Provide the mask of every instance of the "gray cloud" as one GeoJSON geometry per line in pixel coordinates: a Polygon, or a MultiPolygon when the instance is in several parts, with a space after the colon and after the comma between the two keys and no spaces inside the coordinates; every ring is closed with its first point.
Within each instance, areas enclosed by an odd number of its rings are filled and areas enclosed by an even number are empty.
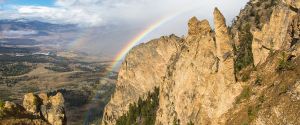
{"type": "Polygon", "coordinates": [[[9,18],[33,18],[38,19],[45,20],[58,23],[69,23],[78,24],[84,26],[101,26],[109,24],[120,23],[142,23],[154,21],[164,16],[171,15],[175,13],[181,12],[189,10],[193,10],[193,14],[200,13],[204,15],[198,15],[205,17],[210,14],[214,6],[220,6],[221,10],[224,10],[225,13],[230,16],[235,11],[240,9],[242,5],[244,5],[247,0],[58,0],[55,2],[55,6],[48,7],[44,6],[18,6],[16,5],[11,7],[11,10],[5,10],[11,14],[6,14],[9,18]]]}
{"type": "Polygon", "coordinates": [[[31,35],[37,34],[38,32],[34,30],[5,30],[1,32],[2,34],[3,35],[9,37],[14,37],[18,36],[31,35]]]}
{"type": "Polygon", "coordinates": [[[186,34],[187,28],[187,22],[192,16],[196,16],[200,19],[207,19],[212,23],[212,14],[214,7],[218,7],[223,13],[227,20],[228,25],[234,17],[238,14],[241,8],[245,5],[248,0],[57,0],[54,6],[49,7],[41,6],[12,6],[10,10],[0,11],[2,18],[24,18],[37,19],[57,23],[70,23],[79,25],[89,29],[82,33],[81,37],[87,37],[83,39],[85,43],[78,48],[87,52],[111,56],[115,55],[127,42],[152,24],[166,17],[177,15],[157,28],[145,37],[141,42],[145,42],[151,39],[164,35],[168,35],[173,33],[179,36],[186,34]]]}

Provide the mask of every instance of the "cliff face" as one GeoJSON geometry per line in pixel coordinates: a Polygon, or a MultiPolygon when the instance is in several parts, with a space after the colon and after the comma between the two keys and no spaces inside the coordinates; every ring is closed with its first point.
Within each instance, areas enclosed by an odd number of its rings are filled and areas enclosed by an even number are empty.
{"type": "Polygon", "coordinates": [[[228,111],[225,116],[227,117],[227,124],[252,124],[267,125],[290,124],[300,124],[299,120],[295,117],[299,117],[300,102],[299,89],[299,66],[300,62],[299,53],[299,49],[300,13],[298,3],[299,5],[299,0],[292,1],[286,0],[278,1],[278,3],[273,9],[270,17],[270,21],[265,23],[261,30],[253,26],[251,31],[253,35],[252,50],[255,67],[251,68],[248,80],[244,83],[242,92],[233,108],[228,111]]]}
{"type": "Polygon", "coordinates": [[[292,1],[286,0],[270,0],[262,1],[252,0],[247,4],[245,9],[242,10],[240,15],[230,28],[226,27],[225,19],[221,12],[216,8],[214,12],[214,32],[211,28],[207,20],[200,21],[195,17],[191,18],[188,24],[189,29],[188,34],[185,38],[181,39],[174,36],[170,37],[164,37],[136,47],[128,54],[120,70],[116,92],[106,109],[103,122],[110,124],[114,124],[116,119],[127,111],[129,103],[135,103],[139,97],[143,97],[148,91],[152,91],[154,87],[160,87],[159,98],[159,106],[156,115],[156,120],[155,124],[161,125],[178,124],[210,124],[214,125],[219,124],[227,124],[231,125],[240,124],[259,124],[263,125],[276,124],[299,124],[300,95],[298,74],[300,74],[299,39],[300,27],[299,0],[292,1]]]}
{"type": "Polygon", "coordinates": [[[122,64],[120,71],[119,69],[118,81],[116,85],[116,90],[107,106],[105,108],[105,114],[104,112],[103,122],[109,124],[115,124],[116,119],[128,111],[128,107],[130,103],[136,102],[139,98],[144,96],[147,92],[152,91],[154,87],[158,87],[161,82],[161,78],[164,76],[167,66],[166,65],[170,58],[172,54],[178,51],[180,43],[181,43],[181,39],[173,35],[167,37],[163,37],[156,39],[144,44],[141,44],[131,50],[126,57],[126,58],[122,64]]]}
{"type": "MultiPolygon", "coordinates": [[[[239,84],[235,84],[235,81],[233,65],[233,55],[231,42],[225,23],[225,19],[218,9],[215,9],[214,13],[215,21],[215,41],[214,38],[209,25],[207,20],[198,21],[194,18],[190,20],[189,24],[197,23],[200,24],[195,28],[206,32],[200,32],[197,34],[189,34],[186,38],[180,52],[176,53],[171,59],[167,70],[166,76],[161,85],[160,98],[160,104],[156,122],[163,125],[168,124],[173,124],[175,120],[177,122],[179,119],[181,124],[186,124],[192,121],[196,124],[218,124],[220,117],[231,107],[235,97],[239,94],[241,87],[239,84]]],[[[192,32],[194,25],[189,25],[189,32],[192,32]]]]}
{"type": "Polygon", "coordinates": [[[262,30],[256,29],[253,30],[252,33],[254,37],[253,40],[252,49],[254,60],[254,64],[257,65],[257,64],[265,62],[270,52],[270,51],[281,50],[288,50],[292,45],[296,43],[299,38],[299,29],[298,24],[299,16],[298,12],[295,12],[295,10],[290,9],[288,5],[279,5],[274,9],[270,19],[270,22],[267,23],[263,26],[262,30]]]}

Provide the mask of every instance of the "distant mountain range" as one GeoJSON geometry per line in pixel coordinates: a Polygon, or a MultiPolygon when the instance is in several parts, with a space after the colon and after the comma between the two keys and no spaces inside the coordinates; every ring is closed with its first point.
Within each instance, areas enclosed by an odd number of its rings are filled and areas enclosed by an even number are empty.
{"type": "Polygon", "coordinates": [[[76,25],[68,24],[55,24],[41,21],[24,19],[3,19],[1,20],[0,21],[0,45],[53,45],[62,47],[66,47],[69,43],[73,41],[81,30],[81,28],[76,25]]]}
{"type": "Polygon", "coordinates": [[[59,32],[67,32],[71,31],[78,30],[78,29],[77,25],[67,24],[54,24],[46,22],[43,22],[35,20],[19,19],[3,19],[5,20],[0,20],[0,31],[5,31],[10,30],[14,31],[23,30],[29,30],[42,31],[59,32]]]}

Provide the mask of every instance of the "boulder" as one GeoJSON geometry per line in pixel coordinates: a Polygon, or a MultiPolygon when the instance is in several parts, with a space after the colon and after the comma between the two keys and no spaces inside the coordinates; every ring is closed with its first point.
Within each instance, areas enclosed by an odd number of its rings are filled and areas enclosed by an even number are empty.
{"type": "Polygon", "coordinates": [[[50,97],[50,102],[52,106],[64,106],[64,98],[62,94],[63,93],[58,92],[55,96],[50,97]]]}
{"type": "Polygon", "coordinates": [[[38,97],[32,93],[29,93],[24,95],[23,106],[28,112],[34,113],[38,113],[39,111],[40,102],[38,101],[40,101],[38,97]]]}
{"type": "Polygon", "coordinates": [[[47,94],[43,92],[42,91],[39,95],[38,93],[38,96],[41,100],[42,104],[45,105],[48,103],[49,99],[47,94]]]}
{"type": "MultiPolygon", "coordinates": [[[[66,118],[64,106],[64,98],[62,94],[63,93],[58,92],[55,96],[51,96],[50,95],[49,100],[44,100],[44,102],[47,102],[40,106],[41,112],[41,114],[50,124],[55,125],[65,125],[66,123],[66,118]]],[[[42,96],[44,99],[49,98],[44,94],[43,94],[39,96],[42,96]]]]}
{"type": "Polygon", "coordinates": [[[55,106],[51,107],[48,111],[47,109],[47,120],[50,124],[55,125],[65,125],[66,123],[66,119],[64,107],[60,106],[55,106]]]}

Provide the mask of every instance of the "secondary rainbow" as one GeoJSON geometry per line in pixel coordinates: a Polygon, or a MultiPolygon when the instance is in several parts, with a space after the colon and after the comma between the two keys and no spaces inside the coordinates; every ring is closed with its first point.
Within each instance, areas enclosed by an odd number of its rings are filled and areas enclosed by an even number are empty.
{"type": "Polygon", "coordinates": [[[91,37],[91,33],[92,35],[95,31],[95,29],[90,29],[84,32],[79,34],[77,38],[78,39],[74,39],[76,40],[70,44],[70,49],[75,50],[80,49],[78,48],[84,47],[87,43],[87,42],[91,40],[92,39],[88,39],[91,37]]]}

